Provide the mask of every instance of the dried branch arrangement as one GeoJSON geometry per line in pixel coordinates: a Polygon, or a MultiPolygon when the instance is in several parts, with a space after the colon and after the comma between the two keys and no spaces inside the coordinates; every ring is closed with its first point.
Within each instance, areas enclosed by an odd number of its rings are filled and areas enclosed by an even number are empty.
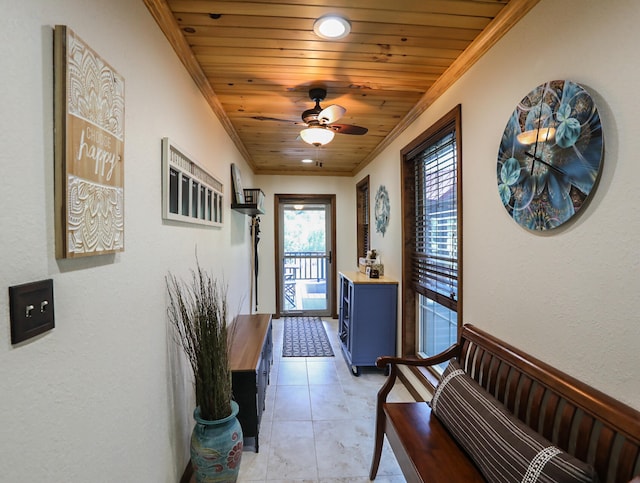
{"type": "Polygon", "coordinates": [[[169,297],[168,316],[175,333],[177,343],[181,346],[193,370],[196,398],[196,403],[200,408],[201,417],[210,420],[222,419],[230,415],[232,398],[231,375],[229,363],[229,353],[230,339],[227,326],[227,289],[200,267],[198,261],[196,270],[191,270],[191,282],[186,282],[171,274],[167,276],[166,280],[169,297]]]}

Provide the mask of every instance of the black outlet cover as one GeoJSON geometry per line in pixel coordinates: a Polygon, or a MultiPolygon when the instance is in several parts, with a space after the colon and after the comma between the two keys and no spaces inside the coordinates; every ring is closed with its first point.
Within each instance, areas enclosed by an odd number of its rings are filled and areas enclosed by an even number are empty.
{"type": "Polygon", "coordinates": [[[11,330],[11,344],[17,344],[55,327],[54,316],[53,279],[39,281],[9,287],[11,330]]]}

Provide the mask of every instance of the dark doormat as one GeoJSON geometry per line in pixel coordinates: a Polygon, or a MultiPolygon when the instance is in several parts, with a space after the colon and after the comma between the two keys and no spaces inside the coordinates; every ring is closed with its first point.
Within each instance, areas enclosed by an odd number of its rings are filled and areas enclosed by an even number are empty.
{"type": "Polygon", "coordinates": [[[318,317],[286,317],[284,320],[284,330],[283,357],[330,357],[334,355],[329,339],[321,319],[318,317]]]}

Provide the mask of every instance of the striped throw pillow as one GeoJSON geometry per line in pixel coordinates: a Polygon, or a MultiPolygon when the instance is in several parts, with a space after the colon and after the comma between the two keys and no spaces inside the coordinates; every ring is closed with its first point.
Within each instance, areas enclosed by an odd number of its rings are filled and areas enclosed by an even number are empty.
{"type": "Polygon", "coordinates": [[[483,389],[461,369],[457,361],[452,360],[447,367],[435,392],[431,404],[433,412],[472,459],[487,480],[492,483],[584,483],[597,481],[597,475],[592,467],[559,449],[508,412],[501,403],[483,389]]]}

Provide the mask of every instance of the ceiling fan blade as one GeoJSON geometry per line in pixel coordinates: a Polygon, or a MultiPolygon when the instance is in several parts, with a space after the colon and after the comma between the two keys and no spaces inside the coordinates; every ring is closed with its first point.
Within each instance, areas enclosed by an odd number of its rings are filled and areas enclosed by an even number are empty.
{"type": "Polygon", "coordinates": [[[299,125],[306,125],[308,124],[302,122],[285,119],[276,118],[264,116],[252,116],[251,118],[255,120],[263,121],[267,121],[284,122],[299,125]]]}
{"type": "Polygon", "coordinates": [[[343,107],[335,104],[325,108],[319,113],[317,118],[319,123],[325,125],[330,124],[339,119],[346,113],[346,109],[343,107]]]}
{"type": "Polygon", "coordinates": [[[360,126],[344,124],[333,124],[328,127],[337,133],[341,134],[362,135],[366,134],[368,131],[368,129],[360,126]]]}

